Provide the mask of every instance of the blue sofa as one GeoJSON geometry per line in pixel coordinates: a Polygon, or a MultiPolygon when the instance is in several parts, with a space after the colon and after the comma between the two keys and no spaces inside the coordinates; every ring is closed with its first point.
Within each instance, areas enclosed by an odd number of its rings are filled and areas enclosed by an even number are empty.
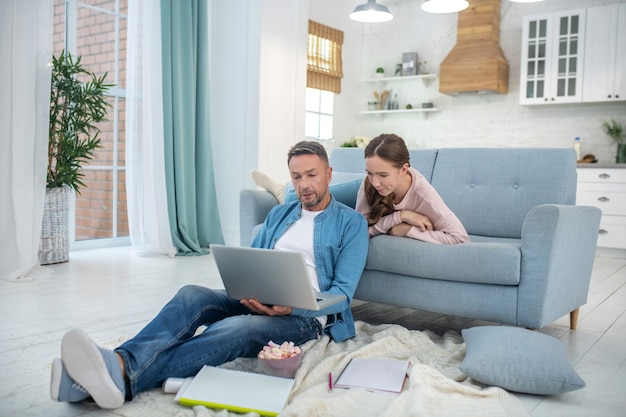
{"type": "MultiPolygon", "coordinates": [[[[575,205],[576,189],[576,155],[572,149],[502,148],[446,148],[442,149],[411,150],[411,165],[418,169],[438,191],[448,206],[456,213],[470,235],[471,243],[456,245],[441,245],[387,235],[376,236],[370,240],[367,262],[355,295],[357,299],[537,329],[569,313],[571,329],[576,329],[579,307],[586,303],[597,240],[601,211],[593,207],[575,205]]],[[[365,171],[362,148],[337,148],[329,156],[334,175],[331,191],[338,200],[354,207],[357,190],[365,171]]],[[[242,246],[249,246],[254,231],[277,201],[269,192],[262,190],[242,190],[240,194],[240,234],[242,246]]]]}

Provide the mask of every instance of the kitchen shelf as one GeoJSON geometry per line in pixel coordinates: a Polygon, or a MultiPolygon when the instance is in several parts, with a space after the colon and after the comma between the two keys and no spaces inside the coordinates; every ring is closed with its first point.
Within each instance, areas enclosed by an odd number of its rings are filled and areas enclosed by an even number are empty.
{"type": "Polygon", "coordinates": [[[385,77],[365,79],[364,82],[368,82],[381,83],[379,84],[390,82],[403,82],[415,80],[420,80],[426,85],[430,84],[430,82],[438,78],[438,74],[426,74],[422,75],[408,76],[403,76],[385,77]]]}
{"type": "Polygon", "coordinates": [[[391,114],[421,113],[427,118],[428,113],[440,111],[436,108],[415,108],[413,109],[407,109],[387,110],[360,111],[359,114],[366,115],[372,115],[385,116],[391,114]]]}
{"type": "MultiPolygon", "coordinates": [[[[424,87],[428,87],[431,82],[438,79],[438,74],[422,74],[424,75],[387,77],[373,78],[363,80],[364,83],[374,83],[380,86],[389,83],[409,83],[419,81],[423,83],[424,87]]],[[[402,109],[388,110],[374,110],[360,111],[359,115],[373,115],[381,117],[391,114],[402,114],[413,113],[422,114],[426,119],[429,113],[440,111],[436,108],[426,108],[416,107],[412,109],[405,109],[403,104],[402,109]]],[[[420,87],[414,85],[406,87],[413,89],[420,87]]]]}

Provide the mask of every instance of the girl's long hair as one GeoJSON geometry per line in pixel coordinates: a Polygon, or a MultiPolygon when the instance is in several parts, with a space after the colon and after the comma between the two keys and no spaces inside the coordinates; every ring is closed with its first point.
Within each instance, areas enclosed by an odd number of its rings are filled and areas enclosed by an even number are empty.
{"type": "MultiPolygon", "coordinates": [[[[390,163],[397,168],[401,168],[406,164],[410,164],[410,157],[409,152],[403,139],[395,134],[382,134],[371,140],[365,148],[364,155],[366,159],[370,157],[377,156],[383,160],[390,163]]],[[[370,182],[367,176],[364,181],[364,188],[366,199],[371,209],[367,219],[369,227],[375,224],[384,216],[393,213],[394,209],[393,205],[394,195],[393,193],[387,196],[380,195],[370,182]]]]}

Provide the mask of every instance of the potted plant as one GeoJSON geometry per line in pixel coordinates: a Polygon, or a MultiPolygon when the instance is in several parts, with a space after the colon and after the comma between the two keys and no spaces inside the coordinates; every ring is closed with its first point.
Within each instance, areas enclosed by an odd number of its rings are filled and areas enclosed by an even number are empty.
{"type": "Polygon", "coordinates": [[[375,76],[379,78],[382,77],[384,77],[384,69],[383,67],[380,67],[376,68],[375,76]]]}
{"type": "Polygon", "coordinates": [[[613,119],[609,121],[604,121],[602,125],[603,131],[617,143],[616,163],[626,163],[626,128],[622,125],[613,119]]]}
{"type": "Polygon", "coordinates": [[[106,101],[105,93],[113,85],[104,83],[107,73],[99,77],[84,67],[81,62],[81,56],[74,57],[63,50],[58,56],[53,56],[52,67],[49,119],[49,131],[46,193],[39,253],[40,264],[64,262],[69,259],[69,208],[68,204],[70,189],[80,195],[80,187],[85,187],[81,165],[95,157],[95,151],[101,147],[100,130],[97,124],[106,120],[108,110],[112,105],[106,101]]]}

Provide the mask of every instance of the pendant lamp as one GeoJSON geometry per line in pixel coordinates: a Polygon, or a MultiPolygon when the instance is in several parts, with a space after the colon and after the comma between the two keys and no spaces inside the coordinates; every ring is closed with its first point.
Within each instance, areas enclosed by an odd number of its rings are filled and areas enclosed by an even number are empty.
{"type": "Polygon", "coordinates": [[[467,8],[469,4],[467,0],[424,0],[421,7],[425,11],[431,13],[453,13],[461,11],[467,8]]]}
{"type": "Polygon", "coordinates": [[[390,21],[393,17],[387,7],[383,5],[377,4],[375,0],[368,0],[368,3],[357,6],[349,16],[353,20],[365,23],[377,23],[390,21]]]}

